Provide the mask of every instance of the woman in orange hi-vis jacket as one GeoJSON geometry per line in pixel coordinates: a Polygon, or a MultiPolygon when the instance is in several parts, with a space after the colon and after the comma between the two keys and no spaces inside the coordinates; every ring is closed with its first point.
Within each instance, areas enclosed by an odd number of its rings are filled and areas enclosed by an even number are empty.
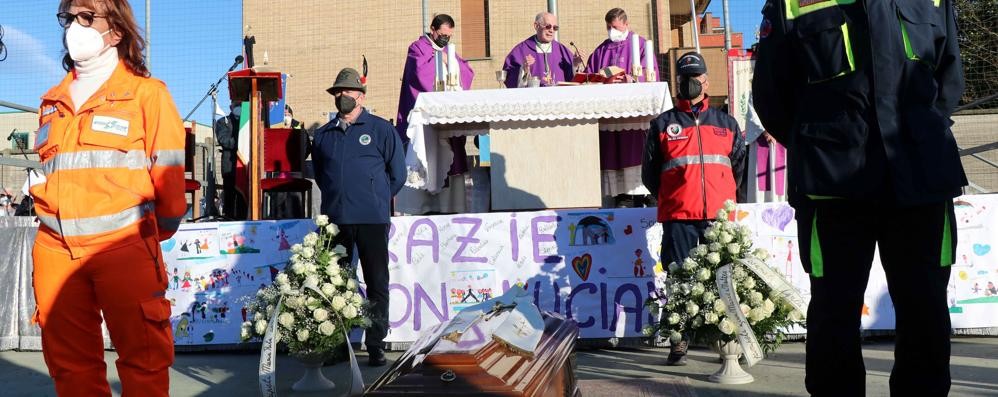
{"type": "Polygon", "coordinates": [[[60,0],[57,18],[65,30],[64,42],[68,53],[63,61],[68,76],[43,96],[35,148],[40,155],[46,180],[31,187],[40,226],[33,250],[36,317],[41,326],[44,357],[59,396],[111,396],[103,357],[102,318],[119,357],[116,362],[123,396],[168,396],[168,372],[174,358],[170,320],[171,306],[164,293],[168,283],[159,243],[175,233],[186,210],[183,181],[185,133],[174,103],[163,82],[150,77],[142,56],[143,41],[127,0],[60,0]]]}

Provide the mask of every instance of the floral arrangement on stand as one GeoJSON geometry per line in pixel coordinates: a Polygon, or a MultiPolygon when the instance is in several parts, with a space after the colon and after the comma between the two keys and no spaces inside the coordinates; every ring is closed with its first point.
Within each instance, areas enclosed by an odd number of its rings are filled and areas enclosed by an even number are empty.
{"type": "Polygon", "coordinates": [[[802,314],[757,275],[738,262],[752,256],[764,262],[770,255],[763,249],[753,249],[750,229],[731,220],[735,214],[736,208],[732,201],[727,201],[705,232],[706,242],[692,249],[683,263],[668,263],[666,277],[657,279],[658,287],[654,296],[647,301],[647,305],[652,312],[662,314],[658,324],[645,329],[646,335],[652,336],[656,334],[669,338],[672,343],[678,343],[685,334],[695,343],[711,345],[737,341],[738,321],[728,316],[727,305],[720,295],[716,280],[717,270],[726,265],[732,265],[731,275],[740,304],[739,309],[746,319],[765,353],[775,350],[785,338],[784,330],[794,325],[803,325],[802,314]]]}
{"type": "Polygon", "coordinates": [[[241,336],[244,341],[265,336],[277,309],[276,341],[285,343],[292,354],[300,357],[327,354],[346,342],[346,334],[354,327],[367,327],[372,323],[366,315],[368,303],[360,294],[353,267],[340,265],[340,260],[346,257],[346,248],[333,242],[340,229],[324,215],[319,215],[315,221],[318,231],[308,233],[300,244],[294,244],[291,248],[292,255],[288,264],[276,277],[273,284],[260,290],[246,307],[253,320],[242,323],[241,336]]]}

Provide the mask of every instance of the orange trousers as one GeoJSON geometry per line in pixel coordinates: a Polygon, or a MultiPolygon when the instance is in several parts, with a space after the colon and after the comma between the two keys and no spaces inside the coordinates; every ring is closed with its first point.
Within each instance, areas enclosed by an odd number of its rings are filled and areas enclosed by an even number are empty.
{"type": "Polygon", "coordinates": [[[173,340],[170,321],[171,305],[165,298],[167,277],[158,240],[153,238],[90,256],[73,259],[59,238],[42,226],[33,249],[34,272],[33,279],[37,307],[36,318],[42,329],[43,355],[59,396],[111,396],[107,379],[101,323],[102,316],[119,357],[116,361],[123,396],[169,396],[169,369],[174,359],[173,340]]]}

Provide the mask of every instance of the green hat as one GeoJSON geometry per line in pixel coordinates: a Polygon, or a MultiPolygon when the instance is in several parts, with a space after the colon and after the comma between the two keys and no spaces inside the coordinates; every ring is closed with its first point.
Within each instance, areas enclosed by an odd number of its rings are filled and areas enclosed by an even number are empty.
{"type": "Polygon", "coordinates": [[[361,74],[352,68],[343,68],[338,74],[333,85],[327,89],[328,93],[333,94],[335,90],[342,89],[356,89],[366,94],[366,88],[362,81],[361,74]]]}

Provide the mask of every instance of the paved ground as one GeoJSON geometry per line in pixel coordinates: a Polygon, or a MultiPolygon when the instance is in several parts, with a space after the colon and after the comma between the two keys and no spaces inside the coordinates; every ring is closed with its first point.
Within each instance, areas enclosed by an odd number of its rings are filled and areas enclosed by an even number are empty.
{"type": "MultiPolygon", "coordinates": [[[[587,350],[578,352],[578,375],[580,379],[622,379],[688,376],[698,397],[723,396],[806,396],[803,384],[803,343],[788,343],[761,363],[747,370],[757,379],[750,385],[726,386],[709,383],[706,378],[719,367],[714,354],[704,349],[693,349],[687,367],[666,367],[662,365],[666,353],[665,349],[639,349],[587,350]]],[[[186,353],[179,354],[171,373],[171,395],[176,396],[229,396],[248,397],[258,395],[256,384],[257,356],[251,353],[186,353]]],[[[952,366],[953,386],[950,396],[998,396],[998,338],[956,338],[953,342],[952,366]]],[[[46,372],[41,352],[0,352],[0,396],[54,396],[54,390],[46,372]]],[[[867,342],[864,347],[867,369],[868,396],[887,396],[888,377],[892,362],[893,343],[889,339],[867,342]]],[[[294,359],[283,356],[278,359],[278,382],[282,395],[291,395],[290,386],[301,373],[301,366],[294,359]]],[[[347,366],[341,364],[323,369],[326,376],[345,387],[347,366]]],[[[120,390],[113,362],[117,355],[109,351],[106,358],[113,389],[120,390]]],[[[363,367],[365,382],[370,383],[379,376],[383,369],[363,367]]],[[[362,364],[367,360],[361,356],[362,364]]]]}

